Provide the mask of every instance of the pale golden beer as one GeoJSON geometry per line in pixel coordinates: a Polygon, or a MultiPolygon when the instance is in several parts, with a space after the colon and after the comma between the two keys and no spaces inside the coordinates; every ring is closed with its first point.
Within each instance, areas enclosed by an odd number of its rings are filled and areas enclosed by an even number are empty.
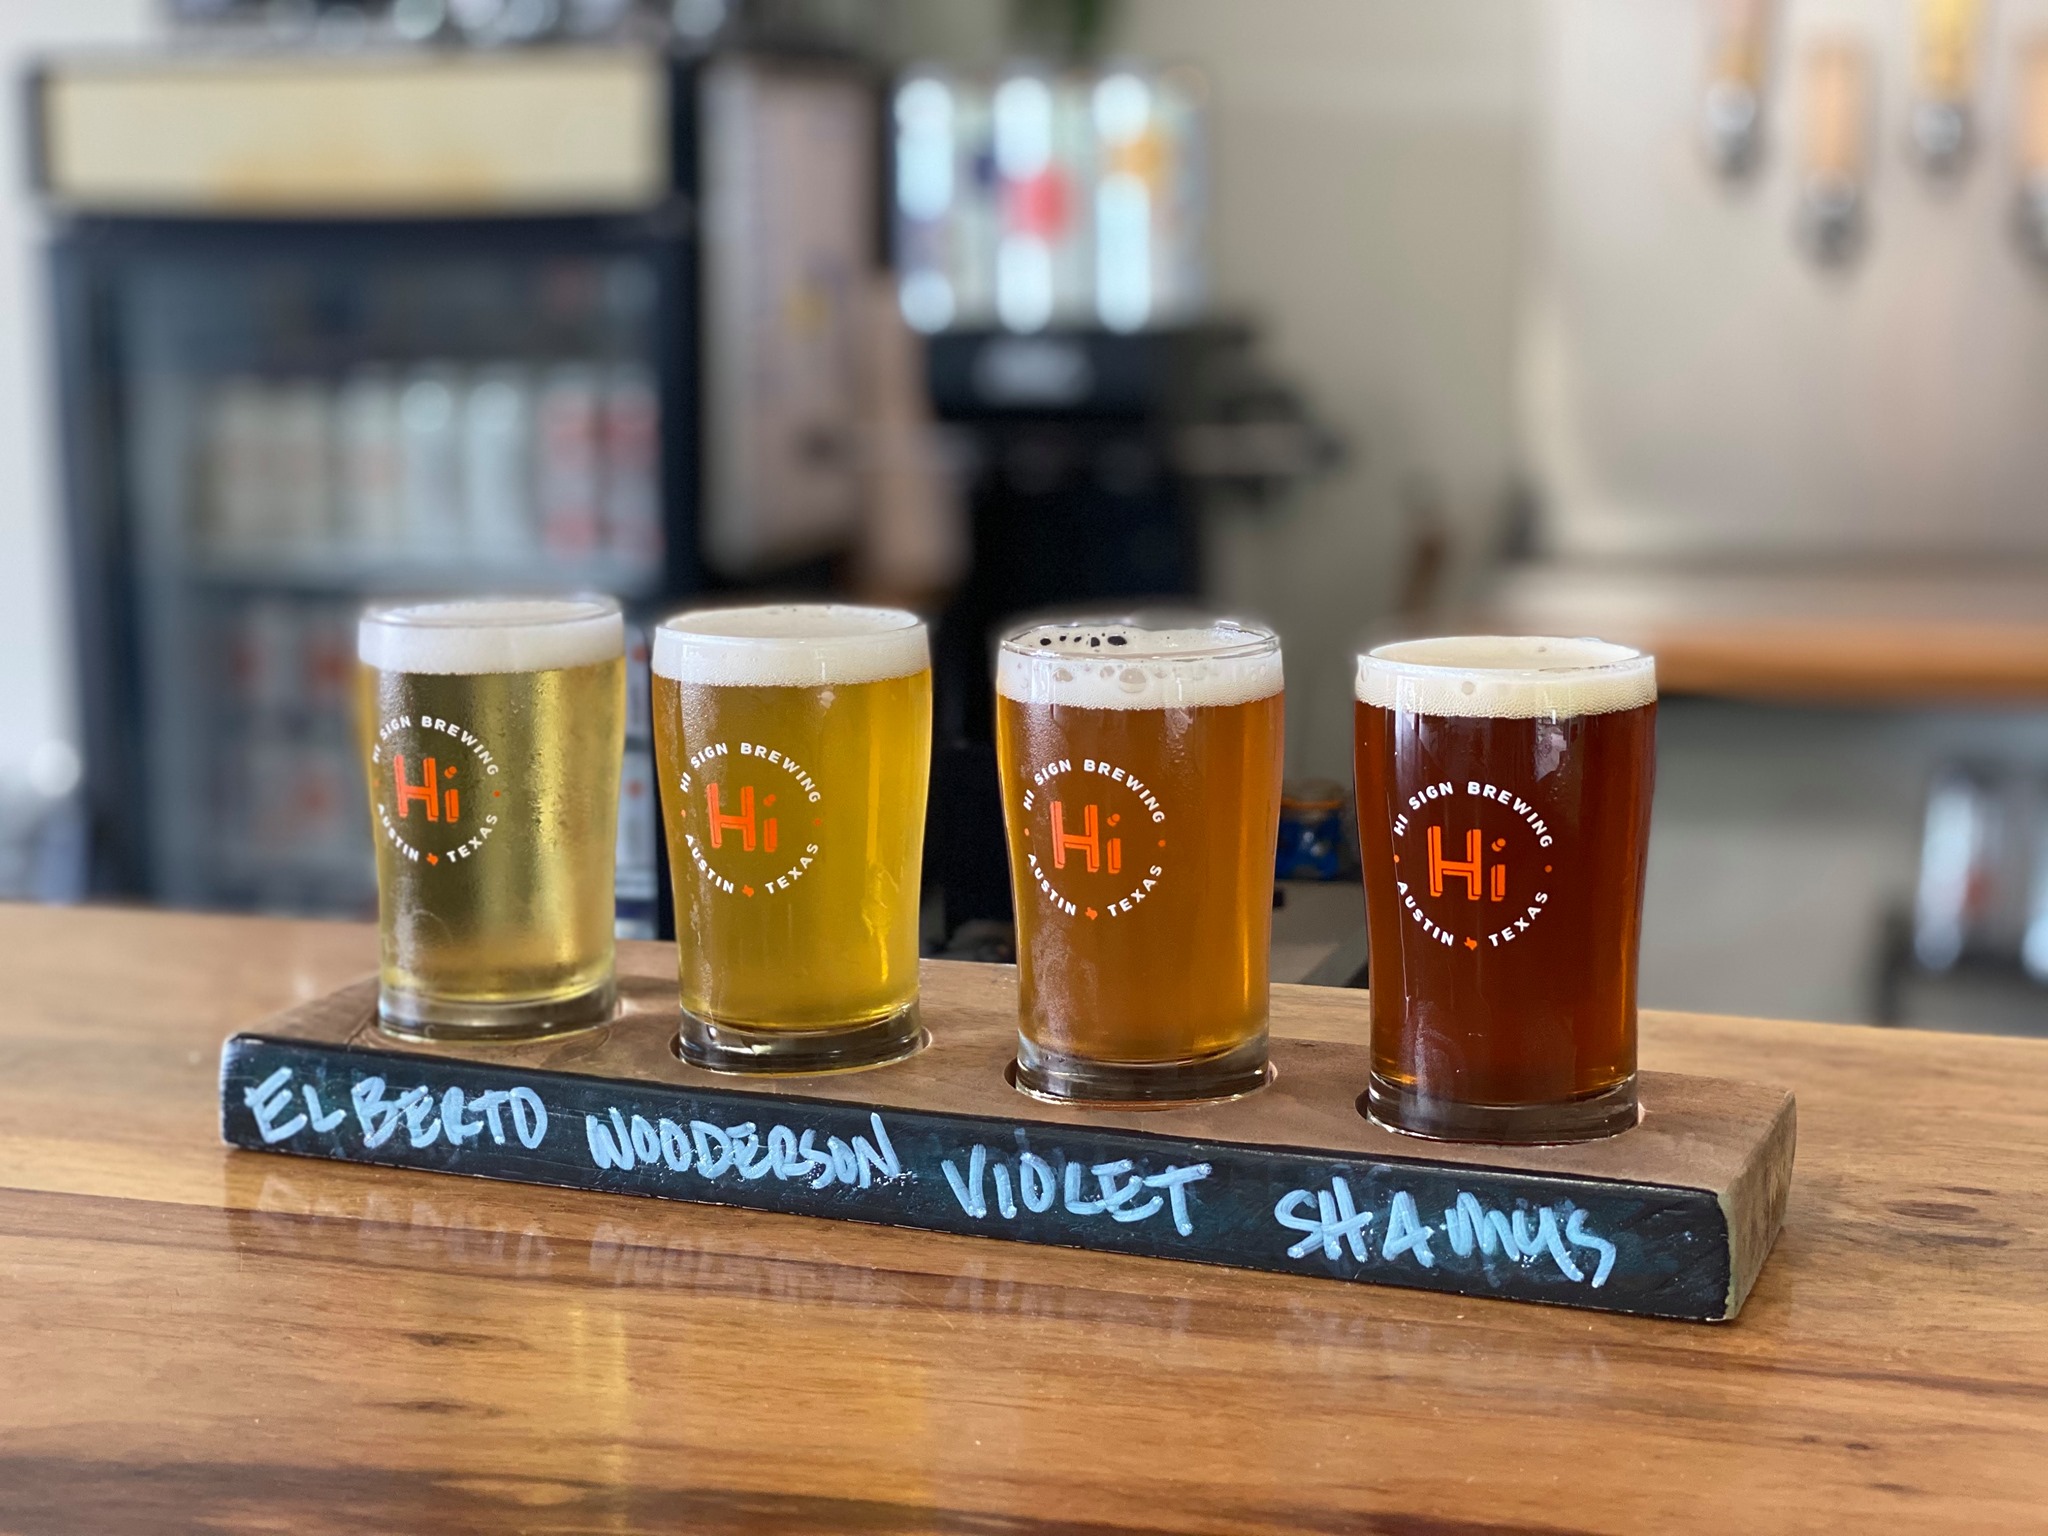
{"type": "Polygon", "coordinates": [[[682,1017],[678,1047],[687,1061],[727,1071],[804,1072],[871,1064],[907,1055],[921,1039],[917,1015],[920,881],[931,744],[931,677],[926,627],[907,612],[838,605],[778,605],[685,613],[657,629],[652,657],[655,745],[675,902],[682,1017]]]}
{"type": "Polygon", "coordinates": [[[1283,683],[1279,640],[1270,630],[1221,620],[1173,627],[1094,621],[1032,626],[1005,639],[998,655],[997,743],[1015,899],[1020,973],[1019,1084],[1045,1097],[1081,1100],[1168,1100],[1228,1096],[1261,1086],[1266,1070],[1271,907],[1282,772],[1283,683]]]}
{"type": "Polygon", "coordinates": [[[382,1023],[395,1032],[426,1036],[510,1038],[593,1024],[611,1016],[614,1000],[614,858],[624,722],[624,630],[618,605],[607,597],[443,601],[370,609],[359,622],[359,708],[379,880],[382,1023]]]}

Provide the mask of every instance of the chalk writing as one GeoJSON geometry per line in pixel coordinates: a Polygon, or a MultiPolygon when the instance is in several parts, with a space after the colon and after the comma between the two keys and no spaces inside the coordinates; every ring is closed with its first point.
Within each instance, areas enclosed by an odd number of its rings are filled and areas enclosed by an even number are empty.
{"type": "Polygon", "coordinates": [[[1333,1176],[1330,1190],[1314,1192],[1298,1189],[1286,1193],[1275,1207],[1274,1217],[1283,1227],[1308,1234],[1286,1250],[1290,1258],[1301,1259],[1319,1245],[1329,1260],[1340,1259],[1339,1241],[1348,1244],[1354,1258],[1363,1264],[1371,1254],[1362,1231],[1376,1219],[1373,1211],[1358,1211],[1349,1184],[1342,1176],[1333,1176]],[[1310,1204],[1318,1208],[1316,1217],[1303,1216],[1300,1209],[1310,1204]]]}
{"type": "Polygon", "coordinates": [[[1385,1238],[1381,1250],[1381,1259],[1390,1261],[1410,1253],[1423,1269],[1433,1268],[1435,1260],[1428,1241],[1434,1229],[1420,1222],[1414,1199],[1409,1192],[1402,1190],[1392,1195],[1385,1238]]]}
{"type": "Polygon", "coordinates": [[[538,1148],[547,1133],[548,1111],[536,1091],[524,1086],[488,1091],[468,1100],[460,1088],[451,1086],[437,1098],[425,1085],[402,1090],[394,1097],[387,1096],[385,1079],[372,1075],[357,1080],[350,1096],[361,1130],[363,1147],[374,1150],[389,1142],[402,1125],[409,1146],[422,1149],[443,1138],[454,1148],[486,1132],[495,1145],[505,1146],[507,1121],[518,1144],[529,1150],[538,1148]]]}
{"type": "MultiPolygon", "coordinates": [[[[1433,1269],[1441,1258],[1431,1241],[1439,1236],[1454,1259],[1507,1260],[1525,1269],[1546,1257],[1565,1280],[1601,1288],[1608,1281],[1617,1259],[1616,1245],[1589,1229],[1587,1212],[1568,1203],[1531,1209],[1522,1201],[1510,1212],[1486,1206],[1472,1193],[1459,1191],[1438,1225],[1424,1223],[1412,1192],[1395,1189],[1388,1200],[1377,1257],[1384,1264],[1406,1259],[1423,1269],[1433,1269]],[[1593,1256],[1583,1262],[1573,1250],[1593,1256]]],[[[1380,1219],[1376,1210],[1359,1208],[1349,1182],[1337,1174],[1324,1190],[1293,1189],[1281,1196],[1272,1213],[1281,1228],[1303,1235],[1284,1250],[1297,1261],[1319,1250],[1327,1260],[1338,1261],[1346,1251],[1361,1265],[1374,1256],[1366,1231],[1380,1219]]]]}
{"type": "Polygon", "coordinates": [[[904,1177],[902,1166],[879,1114],[869,1114],[873,1138],[828,1136],[820,1147],[817,1130],[776,1124],[763,1137],[751,1121],[722,1127],[696,1118],[686,1127],[672,1119],[622,1115],[617,1107],[608,1107],[604,1116],[585,1114],[586,1141],[593,1162],[599,1170],[663,1167],[676,1175],[694,1171],[701,1178],[715,1181],[730,1171],[746,1182],[766,1178],[803,1181],[811,1190],[823,1190],[836,1184],[867,1189],[875,1179],[889,1182],[904,1177]]]}
{"type": "Polygon", "coordinates": [[[1476,1251],[1488,1259],[1498,1250],[1503,1256],[1525,1265],[1546,1252],[1566,1278],[1576,1282],[1586,1278],[1565,1245],[1569,1244],[1598,1255],[1590,1282],[1595,1289],[1605,1284],[1614,1267],[1616,1246],[1588,1230],[1586,1211],[1568,1207],[1561,1231],[1557,1211],[1548,1205],[1535,1212],[1536,1229],[1529,1231],[1529,1211],[1519,1206],[1510,1215],[1483,1206],[1474,1195],[1459,1192],[1454,1205],[1445,1211],[1445,1235],[1453,1252],[1463,1258],[1476,1251]]]}
{"type": "Polygon", "coordinates": [[[231,1041],[222,1065],[222,1135],[244,1147],[767,1210],[858,1219],[923,1230],[1005,1238],[1468,1295],[1486,1295],[1673,1317],[1725,1318],[1733,1282],[1725,1216],[1709,1191],[1438,1163],[1421,1154],[1390,1162],[1196,1137],[1164,1117],[1139,1134],[1119,1126],[996,1118],[775,1094],[767,1084],[740,1088],[623,1081],[514,1064],[398,1055],[394,1050],[243,1038],[231,1041]]]}
{"type": "MultiPolygon", "coordinates": [[[[527,1150],[538,1149],[547,1132],[548,1112],[538,1093],[524,1085],[467,1096],[460,1087],[450,1086],[437,1095],[424,1085],[389,1093],[384,1077],[371,1075],[356,1079],[349,1096],[365,1150],[385,1147],[402,1128],[409,1147],[426,1148],[441,1139],[454,1148],[486,1135],[495,1146],[507,1145],[508,1134],[527,1150]]],[[[325,1107],[313,1083],[302,1084],[295,1099],[290,1087],[292,1068],[279,1067],[241,1096],[255,1121],[259,1137],[267,1146],[287,1141],[308,1128],[323,1135],[336,1131],[348,1117],[351,1109],[325,1107]]]]}
{"type": "Polygon", "coordinates": [[[287,1119],[278,1118],[293,1107],[294,1101],[286,1085],[293,1076],[290,1068],[280,1067],[260,1084],[244,1090],[244,1101],[254,1116],[261,1139],[267,1144],[274,1144],[292,1137],[309,1124],[322,1133],[330,1131],[346,1117],[347,1111],[342,1109],[324,1111],[316,1089],[312,1084],[304,1084],[301,1090],[306,1110],[287,1119]]]}
{"type": "Polygon", "coordinates": [[[1140,1174],[1131,1158],[1088,1164],[1059,1155],[1064,1170],[1056,1179],[1053,1163],[1035,1153],[1019,1150],[1014,1175],[1008,1161],[992,1158],[986,1146],[977,1143],[969,1150],[965,1172],[951,1159],[941,1159],[941,1170],[963,1212],[976,1221],[987,1218],[991,1189],[998,1215],[1005,1220],[1017,1219],[1020,1207],[1033,1214],[1049,1213],[1057,1200],[1066,1213],[1082,1218],[1106,1215],[1120,1224],[1141,1222],[1168,1208],[1174,1230],[1183,1238],[1194,1234],[1187,1187],[1211,1175],[1211,1164],[1171,1165],[1157,1173],[1140,1174]],[[1084,1192],[1084,1180],[1093,1178],[1092,1194],[1084,1192]]]}

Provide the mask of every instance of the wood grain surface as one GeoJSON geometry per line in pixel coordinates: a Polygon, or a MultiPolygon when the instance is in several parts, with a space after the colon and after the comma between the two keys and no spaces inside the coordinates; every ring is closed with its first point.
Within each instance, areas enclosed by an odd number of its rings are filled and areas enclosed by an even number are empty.
{"type": "Polygon", "coordinates": [[[230,1152],[217,1142],[214,1075],[224,1035],[363,973],[375,955],[370,930],[342,925],[0,907],[0,1383],[0,1531],[284,1531],[1227,1532],[1549,1533],[1696,1530],[2042,1530],[2048,1515],[2048,1044],[1648,1013],[1645,1067],[1784,1082],[1799,1094],[1800,1154],[1785,1231],[1739,1322],[1716,1329],[230,1152]]]}
{"type": "Polygon", "coordinates": [[[1601,635],[1654,652],[1663,694],[1830,704],[2005,705],[2048,699],[2048,572],[2023,562],[1973,569],[1883,567],[1861,570],[1799,568],[1716,569],[1670,561],[1658,566],[1538,565],[1511,570],[1480,606],[1448,619],[1448,628],[1601,635]]]}

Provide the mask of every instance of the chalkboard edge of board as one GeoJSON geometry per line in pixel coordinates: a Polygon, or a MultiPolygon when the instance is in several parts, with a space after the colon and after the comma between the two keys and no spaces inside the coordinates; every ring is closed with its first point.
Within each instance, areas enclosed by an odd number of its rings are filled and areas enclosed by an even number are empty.
{"type": "MultiPolygon", "coordinates": [[[[1556,1309],[1667,1322],[1718,1324],[1733,1321],[1735,1313],[1611,1304],[1601,1299],[1565,1300],[1543,1292],[1507,1296],[1482,1285],[1425,1284],[1399,1273],[1344,1274],[1213,1258],[1197,1252],[1167,1258],[1023,1233],[1002,1227],[963,1231],[889,1221],[852,1213],[825,1215],[717,1198],[713,1185],[705,1193],[669,1194],[639,1188],[603,1188],[591,1183],[533,1179],[484,1167],[433,1169],[372,1154],[352,1155],[314,1147],[273,1146],[227,1134],[225,1098],[223,1140],[233,1151],[291,1157],[433,1177],[460,1177],[598,1196],[645,1200],[660,1205],[709,1206],[719,1209],[920,1234],[943,1239],[985,1240],[1146,1263],[1192,1263],[1209,1269],[1377,1289],[1391,1289],[1513,1306],[1538,1305],[1556,1309]]],[[[235,1036],[232,1041],[345,1058],[362,1054],[352,1048],[250,1035],[235,1036]]],[[[1711,1197],[1711,1190],[1677,1190],[1670,1186],[1636,1185],[1640,1189],[1711,1197]]],[[[589,1074],[542,1073],[543,1077],[610,1084],[589,1074]]],[[[1280,1154],[1293,1150],[1231,1143],[1234,1150],[1280,1154]]],[[[1571,1175],[1523,1175],[1517,1170],[1481,1170],[1570,1182],[1571,1175]]],[[[1334,1158],[1332,1152],[1309,1150],[1309,1157],[1334,1158]]],[[[933,1110],[909,1110],[907,1114],[935,1117],[933,1110]]],[[[1724,1226],[1719,1252],[1728,1253],[1724,1226]]],[[[455,1060],[454,1065],[473,1068],[477,1063],[455,1060]]],[[[1618,1186],[1624,1181],[1589,1181],[1618,1186]]],[[[1137,1134],[1110,1127],[1118,1135],[1137,1134]]],[[[857,1104],[838,1108],[876,1108],[857,1104]]],[[[991,1118],[960,1116],[962,1120],[991,1118]]]]}
{"type": "MultiPolygon", "coordinates": [[[[1167,1259],[1217,1268],[1403,1289],[1476,1300],[1538,1305],[1668,1321],[1720,1323],[1736,1320],[1783,1223],[1780,1214],[1754,1264],[1739,1264],[1727,1192],[1699,1186],[1466,1163],[1449,1164],[1420,1157],[1365,1157],[1334,1149],[1170,1135],[1124,1127],[1043,1121],[1183,1148],[1222,1147],[1244,1157],[1297,1157],[1314,1161],[1417,1169],[1439,1175],[1454,1169],[1567,1188],[1590,1183],[1623,1194],[1689,1198],[1718,1220],[1719,1231],[1709,1237],[1728,1269],[1718,1312],[1610,1304],[1602,1300],[1562,1300],[1543,1293],[1504,1295],[1483,1285],[1421,1284],[1411,1278],[1337,1274],[1189,1255],[1167,1259]]],[[[489,1062],[244,1029],[222,1043],[221,1074],[221,1140],[231,1148],[420,1173],[448,1174],[540,1187],[835,1221],[942,1236],[964,1236],[1158,1262],[1153,1256],[1079,1242],[1051,1240],[999,1227],[966,1232],[879,1220],[853,1214],[824,1215],[716,1198],[714,1193],[666,1194],[652,1190],[604,1187],[580,1181],[536,1179],[482,1168],[426,1169],[395,1159],[262,1144],[233,1134],[227,1084],[237,1057],[260,1048],[383,1066],[421,1063],[472,1070],[488,1068],[489,1062]]],[[[664,1093],[856,1112],[888,1109],[905,1116],[972,1127],[1013,1128],[1014,1122],[988,1115],[892,1106],[871,1101],[785,1097],[753,1084],[699,1086],[521,1066],[520,1076],[576,1087],[664,1093]]],[[[1764,1160],[1761,1144],[1751,1164],[1764,1160]]]]}
{"type": "MultiPolygon", "coordinates": [[[[1113,1133],[1159,1144],[1220,1146],[1248,1154],[1283,1154],[1366,1165],[1441,1171],[1450,1167],[1506,1177],[1570,1184],[1595,1184],[1618,1191],[1649,1191],[1698,1195],[1720,1203],[1725,1192],[1704,1183],[1639,1180],[1611,1175],[1524,1168],[1501,1164],[1442,1160],[1422,1154],[1348,1154],[1331,1148],[1283,1142],[1250,1142],[1215,1136],[1194,1136],[1120,1126],[1091,1126],[1084,1117],[1068,1121],[1036,1121],[1031,1123],[1113,1133]]],[[[520,1074],[556,1082],[599,1085],[631,1092],[653,1091],[746,1099],[785,1105],[812,1105],[848,1111],[888,1110],[898,1115],[942,1116],[957,1123],[1008,1128],[1016,1123],[1002,1117],[967,1111],[936,1111],[891,1104],[875,1099],[844,1099],[819,1095],[788,1096],[775,1093],[767,1081],[696,1085],[520,1065],[520,1074]]],[[[229,1036],[222,1046],[223,1140],[236,1145],[226,1134],[226,1116],[230,1108],[224,1089],[231,1050],[241,1045],[316,1051],[333,1056],[373,1058],[382,1061],[482,1067],[491,1064],[460,1057],[414,1053],[397,1046],[374,1046],[244,1030],[229,1036]]],[[[1794,1095],[1783,1089],[1788,1105],[1794,1095]]]]}

